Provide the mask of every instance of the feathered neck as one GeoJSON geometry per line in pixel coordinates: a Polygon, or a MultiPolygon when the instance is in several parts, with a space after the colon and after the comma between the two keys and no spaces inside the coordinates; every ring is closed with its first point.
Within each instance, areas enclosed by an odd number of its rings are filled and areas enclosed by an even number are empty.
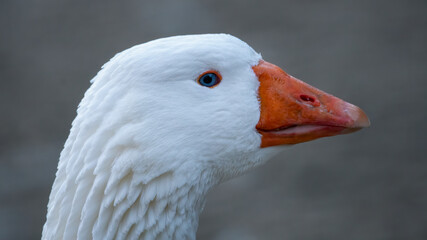
{"type": "MultiPolygon", "coordinates": [[[[149,142],[141,142],[137,137],[138,123],[124,113],[117,114],[113,109],[127,109],[120,105],[126,101],[117,101],[112,105],[108,99],[118,97],[111,91],[103,93],[105,97],[101,104],[90,104],[89,99],[98,98],[100,91],[107,91],[106,88],[94,92],[92,87],[86,94],[78,110],[78,114],[72,125],[69,137],[61,154],[55,181],[49,199],[47,219],[43,229],[42,239],[194,239],[198,224],[198,216],[203,207],[206,193],[214,183],[210,172],[204,170],[196,164],[192,165],[165,153],[154,152],[148,146],[149,142]],[[104,105],[110,105],[107,112],[104,105]]],[[[167,152],[167,148],[158,151],[167,152]]]]}
{"type": "Polygon", "coordinates": [[[49,200],[47,220],[43,230],[43,239],[194,239],[198,224],[198,217],[204,205],[205,196],[211,184],[201,179],[210,179],[206,172],[193,170],[191,176],[179,170],[170,169],[160,170],[150,169],[142,172],[136,171],[129,167],[125,167],[119,172],[112,171],[114,168],[113,163],[121,158],[131,157],[135,149],[118,146],[112,146],[97,154],[92,152],[88,148],[94,144],[90,139],[81,144],[79,153],[69,154],[69,148],[77,147],[75,142],[67,141],[66,147],[62,153],[56,179],[49,200]],[[146,171],[151,171],[148,175],[146,171]]]}

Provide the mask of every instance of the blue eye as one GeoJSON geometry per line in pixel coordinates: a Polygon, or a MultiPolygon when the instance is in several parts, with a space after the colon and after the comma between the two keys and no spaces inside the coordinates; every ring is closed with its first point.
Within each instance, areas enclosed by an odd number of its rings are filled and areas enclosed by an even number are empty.
{"type": "Polygon", "coordinates": [[[213,87],[218,84],[220,83],[221,79],[220,75],[214,71],[209,71],[200,75],[198,79],[198,83],[203,86],[208,87],[213,87]]]}

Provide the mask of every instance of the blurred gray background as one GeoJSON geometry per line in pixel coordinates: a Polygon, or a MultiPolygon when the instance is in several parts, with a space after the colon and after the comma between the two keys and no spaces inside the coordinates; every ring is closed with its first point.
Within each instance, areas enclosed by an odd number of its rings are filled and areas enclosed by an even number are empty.
{"type": "Polygon", "coordinates": [[[104,63],[116,53],[137,44],[165,36],[196,33],[226,32],[241,38],[262,54],[265,59],[280,66],[293,75],[321,89],[362,107],[371,118],[372,127],[354,134],[319,140],[294,146],[264,166],[214,189],[209,195],[207,205],[200,219],[198,239],[209,239],[427,239],[427,160],[425,155],[427,114],[427,1],[359,0],[295,1],[266,0],[257,2],[240,0],[200,1],[193,0],[109,1],[44,0],[24,1],[0,0],[0,239],[39,239],[45,218],[47,202],[59,155],[66,138],[78,104],[93,77],[104,63]]]}

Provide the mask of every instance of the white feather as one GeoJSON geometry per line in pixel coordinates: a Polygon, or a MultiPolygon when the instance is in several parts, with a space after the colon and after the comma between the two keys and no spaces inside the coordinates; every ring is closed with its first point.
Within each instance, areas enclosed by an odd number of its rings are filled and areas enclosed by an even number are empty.
{"type": "Polygon", "coordinates": [[[206,193],[212,186],[265,162],[265,152],[270,150],[260,149],[260,137],[255,128],[259,118],[259,103],[257,97],[258,81],[251,67],[260,62],[261,56],[241,40],[226,34],[210,34],[172,37],[153,41],[133,47],[118,54],[108,62],[96,76],[80,104],[67,141],[61,154],[56,177],[49,200],[47,219],[43,229],[42,239],[194,239],[198,223],[198,216],[203,207],[206,193]],[[215,88],[208,88],[198,85],[195,79],[206,70],[217,70],[222,76],[222,82],[215,88]]]}

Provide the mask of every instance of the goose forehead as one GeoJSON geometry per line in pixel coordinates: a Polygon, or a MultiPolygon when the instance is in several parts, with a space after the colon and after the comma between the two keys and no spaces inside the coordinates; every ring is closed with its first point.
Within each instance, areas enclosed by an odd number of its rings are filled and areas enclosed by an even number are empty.
{"type": "Polygon", "coordinates": [[[170,37],[151,41],[131,48],[123,52],[121,58],[139,60],[138,62],[143,64],[148,63],[162,65],[174,63],[179,65],[191,63],[196,64],[198,63],[223,65],[239,63],[245,63],[251,65],[256,65],[262,56],[253,50],[249,45],[237,38],[226,34],[204,34],[202,35],[190,35],[170,37]]]}

